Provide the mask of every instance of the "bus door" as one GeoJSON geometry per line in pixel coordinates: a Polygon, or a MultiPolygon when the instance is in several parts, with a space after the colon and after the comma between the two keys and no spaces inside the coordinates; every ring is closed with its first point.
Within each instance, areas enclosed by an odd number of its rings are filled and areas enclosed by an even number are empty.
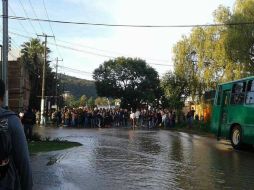
{"type": "Polygon", "coordinates": [[[230,94],[231,90],[223,90],[222,102],[221,107],[221,111],[220,124],[218,132],[218,136],[225,136],[226,129],[228,121],[228,108],[230,100],[230,94]]]}

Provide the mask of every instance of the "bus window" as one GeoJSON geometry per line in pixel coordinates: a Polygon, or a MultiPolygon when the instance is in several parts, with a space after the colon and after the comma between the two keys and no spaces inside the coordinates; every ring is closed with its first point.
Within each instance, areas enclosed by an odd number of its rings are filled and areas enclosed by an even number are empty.
{"type": "Polygon", "coordinates": [[[232,90],[231,100],[231,104],[243,104],[244,102],[245,90],[246,86],[246,82],[238,82],[234,84],[232,90]]]}
{"type": "Polygon", "coordinates": [[[224,94],[225,92],[224,98],[225,96],[223,104],[225,106],[229,105],[229,97],[230,91],[225,91],[224,94]]]}
{"type": "Polygon", "coordinates": [[[246,104],[254,104],[254,80],[252,80],[248,82],[247,88],[247,92],[246,101],[245,100],[246,104]]]}
{"type": "Polygon", "coordinates": [[[216,105],[220,105],[221,101],[222,92],[222,88],[220,85],[219,88],[217,96],[216,105]]]}

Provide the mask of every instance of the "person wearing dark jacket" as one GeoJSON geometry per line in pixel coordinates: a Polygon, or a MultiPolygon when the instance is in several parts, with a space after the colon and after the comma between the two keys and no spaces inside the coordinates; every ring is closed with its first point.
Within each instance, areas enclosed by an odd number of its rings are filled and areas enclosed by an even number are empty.
{"type": "Polygon", "coordinates": [[[26,112],[25,112],[23,117],[22,120],[21,120],[24,126],[24,130],[26,137],[28,140],[32,140],[33,126],[36,122],[36,115],[33,113],[31,108],[29,107],[26,112]]]}
{"type": "MultiPolygon", "coordinates": [[[[32,190],[33,183],[32,178],[32,173],[30,165],[28,148],[22,125],[17,115],[13,112],[0,108],[0,128],[3,132],[4,129],[8,135],[8,142],[1,138],[1,142],[0,151],[4,151],[6,147],[9,149],[7,156],[8,157],[4,157],[5,154],[2,152],[0,152],[0,170],[1,174],[0,183],[0,190],[6,189],[11,190],[32,190]],[[9,145],[5,147],[5,143],[9,145]]],[[[0,80],[0,102],[1,106],[2,106],[5,89],[5,86],[2,80],[0,80]]]]}

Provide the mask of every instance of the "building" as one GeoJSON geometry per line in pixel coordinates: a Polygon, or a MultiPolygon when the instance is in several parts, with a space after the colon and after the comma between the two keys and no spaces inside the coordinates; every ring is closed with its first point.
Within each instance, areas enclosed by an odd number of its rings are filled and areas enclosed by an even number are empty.
{"type": "Polygon", "coordinates": [[[30,86],[29,75],[28,71],[23,64],[22,64],[17,60],[13,60],[8,62],[8,71],[9,99],[9,106],[10,110],[17,112],[17,113],[24,109],[24,108],[29,106],[30,90],[30,86]]]}

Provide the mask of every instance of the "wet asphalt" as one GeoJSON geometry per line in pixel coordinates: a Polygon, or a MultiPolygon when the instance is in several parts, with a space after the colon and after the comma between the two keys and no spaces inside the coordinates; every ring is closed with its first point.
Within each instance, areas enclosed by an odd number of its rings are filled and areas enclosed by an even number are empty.
{"type": "Polygon", "coordinates": [[[45,153],[40,153],[31,157],[34,181],[34,189],[39,190],[123,190],[131,189],[135,190],[148,189],[156,189],[160,190],[171,189],[254,189],[254,155],[253,151],[235,151],[227,141],[221,141],[219,142],[214,139],[191,134],[166,130],[135,130],[119,128],[95,129],[76,129],[60,128],[38,127],[34,130],[44,137],[59,138],[71,141],[80,142],[82,146],[64,150],[45,153]]]}

